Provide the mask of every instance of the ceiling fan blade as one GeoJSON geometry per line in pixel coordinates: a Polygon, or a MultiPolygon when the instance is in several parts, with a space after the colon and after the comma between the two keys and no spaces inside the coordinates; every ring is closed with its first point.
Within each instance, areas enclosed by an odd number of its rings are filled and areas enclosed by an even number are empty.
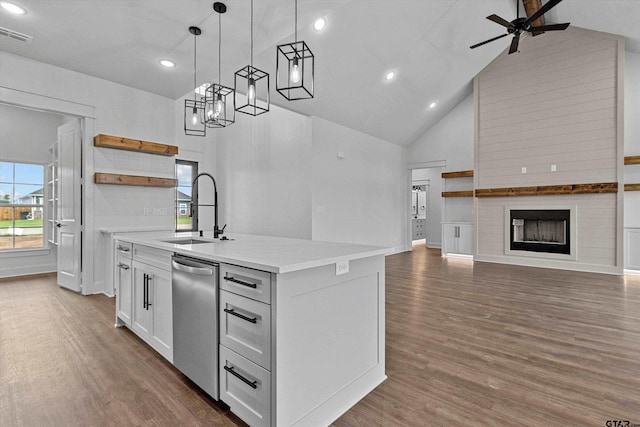
{"type": "Polygon", "coordinates": [[[523,28],[526,28],[533,22],[543,15],[563,0],[550,0],[542,6],[523,23],[523,28]]]}
{"type": "Polygon", "coordinates": [[[469,47],[472,49],[473,49],[488,43],[499,39],[507,36],[509,34],[504,34],[487,40],[479,43],[469,47]]]}
{"type": "Polygon", "coordinates": [[[512,23],[498,16],[498,15],[493,14],[489,16],[486,18],[494,22],[507,28],[509,28],[514,27],[512,23]]]}
{"type": "Polygon", "coordinates": [[[518,31],[514,36],[512,40],[510,48],[508,53],[510,54],[514,53],[518,51],[518,49],[520,34],[518,31]]]}
{"type": "Polygon", "coordinates": [[[527,31],[531,32],[546,31],[557,31],[564,30],[571,24],[569,23],[564,23],[562,24],[552,24],[533,27],[528,28],[527,31]]]}

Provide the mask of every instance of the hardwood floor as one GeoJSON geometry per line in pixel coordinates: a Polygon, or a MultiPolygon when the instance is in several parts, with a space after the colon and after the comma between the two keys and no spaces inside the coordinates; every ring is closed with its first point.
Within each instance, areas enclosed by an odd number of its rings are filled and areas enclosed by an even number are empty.
{"type": "MultiPolygon", "coordinates": [[[[625,420],[640,424],[640,276],[623,277],[472,262],[467,260],[441,259],[439,251],[417,246],[414,251],[386,258],[386,362],[388,379],[333,424],[337,426],[433,426],[460,425],[605,426],[607,420],[625,420]]],[[[209,398],[160,356],[125,328],[114,328],[114,300],[101,295],[84,297],[57,287],[54,275],[0,280],[0,426],[81,425],[211,425],[220,426],[243,425],[225,406],[209,398]]]]}

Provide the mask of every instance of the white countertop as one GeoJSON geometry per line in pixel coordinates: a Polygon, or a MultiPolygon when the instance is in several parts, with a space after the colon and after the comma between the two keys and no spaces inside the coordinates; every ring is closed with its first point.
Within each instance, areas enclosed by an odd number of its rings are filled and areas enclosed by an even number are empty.
{"type": "Polygon", "coordinates": [[[348,261],[391,253],[393,249],[384,247],[320,241],[252,235],[237,234],[231,233],[224,236],[231,240],[212,239],[212,233],[205,233],[204,238],[213,241],[209,243],[204,243],[181,245],[164,242],[163,240],[183,238],[190,238],[199,239],[196,233],[165,233],[157,234],[145,233],[116,236],[118,240],[139,244],[208,260],[229,263],[276,273],[285,273],[348,261]]]}

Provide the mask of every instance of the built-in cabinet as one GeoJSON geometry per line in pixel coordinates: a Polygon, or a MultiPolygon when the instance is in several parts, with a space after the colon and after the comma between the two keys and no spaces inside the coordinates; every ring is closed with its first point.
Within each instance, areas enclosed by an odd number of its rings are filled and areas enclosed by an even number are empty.
{"type": "Polygon", "coordinates": [[[271,273],[227,264],[221,264],[220,269],[220,361],[219,369],[220,387],[220,399],[230,406],[232,412],[252,426],[271,426],[271,345],[272,341],[271,324],[271,273]]]}
{"type": "Polygon", "coordinates": [[[173,345],[172,302],[171,273],[170,268],[171,253],[166,251],[140,245],[132,245],[128,243],[116,241],[116,258],[114,275],[116,283],[116,307],[117,315],[116,326],[127,325],[141,338],[168,360],[173,361],[173,345]]]}
{"type": "Polygon", "coordinates": [[[443,255],[473,255],[473,227],[472,223],[458,223],[444,222],[442,226],[442,233],[443,237],[442,252],[443,255]]]}
{"type": "Polygon", "coordinates": [[[412,240],[416,240],[425,239],[426,237],[426,220],[424,219],[412,219],[412,240]]]}
{"type": "Polygon", "coordinates": [[[132,271],[132,244],[125,242],[118,242],[116,246],[115,268],[114,275],[116,288],[116,292],[118,296],[116,300],[117,310],[117,318],[121,320],[125,325],[131,327],[132,296],[133,294],[132,271]]]}

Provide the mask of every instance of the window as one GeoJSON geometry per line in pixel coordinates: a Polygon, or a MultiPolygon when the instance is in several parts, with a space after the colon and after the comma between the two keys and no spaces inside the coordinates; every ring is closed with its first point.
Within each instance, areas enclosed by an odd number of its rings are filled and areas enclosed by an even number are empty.
{"type": "Polygon", "coordinates": [[[44,207],[44,165],[0,161],[0,250],[39,248],[44,248],[43,222],[46,213],[44,207]]]}
{"type": "Polygon", "coordinates": [[[177,231],[194,231],[198,229],[197,209],[191,209],[192,202],[197,206],[197,194],[193,197],[192,184],[198,173],[198,163],[196,162],[181,160],[176,160],[176,177],[178,184],[176,188],[175,205],[175,227],[177,231]]]}

